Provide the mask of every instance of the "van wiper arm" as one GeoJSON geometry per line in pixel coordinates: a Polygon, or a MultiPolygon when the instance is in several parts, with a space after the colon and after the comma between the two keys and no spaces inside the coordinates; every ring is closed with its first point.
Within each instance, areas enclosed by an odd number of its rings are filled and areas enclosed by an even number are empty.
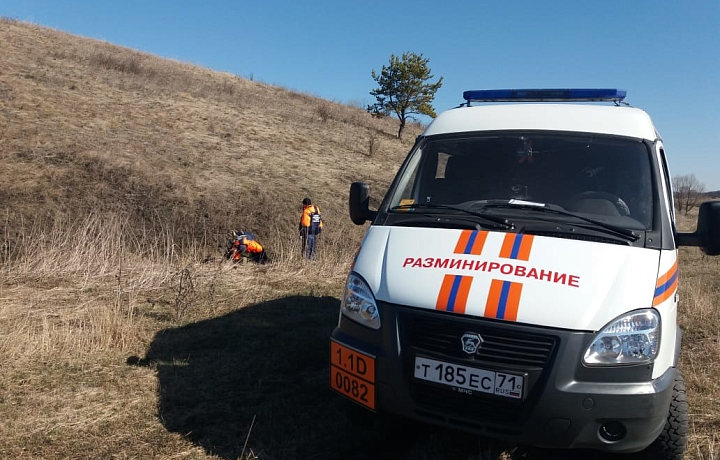
{"type": "Polygon", "coordinates": [[[515,209],[519,209],[565,216],[572,217],[587,222],[604,229],[609,233],[622,237],[633,242],[638,240],[640,236],[631,230],[618,226],[606,223],[590,218],[571,212],[562,209],[558,207],[554,207],[523,204],[499,203],[485,204],[482,209],[494,208],[515,209]]]}
{"type": "Polygon", "coordinates": [[[498,224],[487,222],[480,223],[477,219],[470,217],[461,217],[453,215],[441,216],[437,213],[433,214],[424,213],[419,215],[415,214],[406,217],[398,218],[393,221],[392,225],[397,226],[430,227],[428,228],[457,228],[481,230],[486,229],[496,230],[505,228],[498,224]]]}
{"type": "Polygon", "coordinates": [[[498,225],[494,228],[501,228],[509,230],[514,229],[514,223],[509,223],[506,219],[473,211],[459,207],[448,205],[429,203],[419,203],[417,204],[412,204],[400,205],[390,208],[390,211],[408,211],[415,208],[424,210],[431,209],[436,209],[456,211],[471,215],[492,222],[498,225]]]}

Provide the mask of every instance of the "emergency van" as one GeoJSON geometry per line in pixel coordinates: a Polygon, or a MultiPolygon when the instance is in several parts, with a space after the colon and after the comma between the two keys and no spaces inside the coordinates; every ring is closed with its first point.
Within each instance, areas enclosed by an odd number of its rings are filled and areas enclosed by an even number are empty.
{"type": "Polygon", "coordinates": [[[720,255],[720,201],[700,205],[697,231],[683,234],[676,229],[671,183],[663,143],[648,114],[623,102],[627,92],[614,89],[572,89],[564,90],[482,90],[465,92],[462,106],[439,114],[417,139],[377,210],[369,209],[369,186],[359,182],[351,184],[349,202],[351,220],[358,225],[371,221],[346,282],[338,324],[330,339],[330,387],[369,410],[386,412],[521,445],[549,448],[586,448],[609,452],[640,452],[652,459],[680,459],[684,455],[688,426],[688,409],[682,376],[678,368],[681,334],[678,324],[678,246],[698,246],[708,255],[720,255]]]}

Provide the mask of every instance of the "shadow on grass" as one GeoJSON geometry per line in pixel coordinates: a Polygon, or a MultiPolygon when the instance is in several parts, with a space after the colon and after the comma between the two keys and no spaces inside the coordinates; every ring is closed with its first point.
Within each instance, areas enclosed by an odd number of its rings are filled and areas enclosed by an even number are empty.
{"type": "Polygon", "coordinates": [[[339,302],[337,298],[293,296],[249,306],[224,316],[157,333],[145,358],[134,363],[141,365],[156,364],[159,381],[159,415],[167,430],[181,434],[213,455],[234,460],[251,452],[263,460],[280,459],[356,459],[379,458],[412,459],[467,459],[474,441],[468,436],[406,421],[377,416],[332,392],[328,384],[329,336],[337,321],[339,302]]]}

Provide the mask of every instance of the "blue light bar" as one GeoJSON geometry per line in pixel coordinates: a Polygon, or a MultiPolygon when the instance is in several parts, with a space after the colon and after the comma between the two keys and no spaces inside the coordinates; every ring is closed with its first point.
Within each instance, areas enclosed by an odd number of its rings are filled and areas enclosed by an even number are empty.
{"type": "Polygon", "coordinates": [[[607,101],[620,102],[625,98],[627,93],[625,90],[613,89],[502,89],[500,90],[472,90],[463,92],[463,98],[469,102],[561,102],[584,101],[607,101]]]}

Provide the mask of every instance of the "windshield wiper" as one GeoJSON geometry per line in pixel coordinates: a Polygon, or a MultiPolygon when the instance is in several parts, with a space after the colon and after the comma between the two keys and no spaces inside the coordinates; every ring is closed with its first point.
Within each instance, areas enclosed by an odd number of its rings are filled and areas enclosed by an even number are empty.
{"type": "Polygon", "coordinates": [[[514,229],[514,223],[509,223],[506,219],[477,212],[455,206],[431,203],[419,203],[417,204],[413,204],[401,205],[390,208],[390,211],[399,211],[415,209],[435,209],[456,211],[468,214],[497,224],[494,228],[501,228],[509,230],[514,229]]]}
{"type": "MultiPolygon", "coordinates": [[[[631,230],[618,226],[606,223],[590,218],[571,212],[564,210],[558,206],[546,205],[523,204],[499,203],[492,203],[484,205],[481,209],[497,208],[510,209],[519,209],[559,215],[571,217],[590,223],[603,229],[607,232],[624,238],[633,242],[638,240],[641,237],[631,230]]],[[[588,228],[584,226],[582,228],[588,228]]]]}
{"type": "Polygon", "coordinates": [[[442,217],[438,214],[433,215],[426,213],[415,214],[393,220],[392,225],[397,226],[411,226],[422,227],[445,228],[457,228],[481,230],[486,229],[496,230],[506,228],[501,225],[489,222],[479,223],[477,220],[470,217],[461,217],[449,215],[442,217]]]}

